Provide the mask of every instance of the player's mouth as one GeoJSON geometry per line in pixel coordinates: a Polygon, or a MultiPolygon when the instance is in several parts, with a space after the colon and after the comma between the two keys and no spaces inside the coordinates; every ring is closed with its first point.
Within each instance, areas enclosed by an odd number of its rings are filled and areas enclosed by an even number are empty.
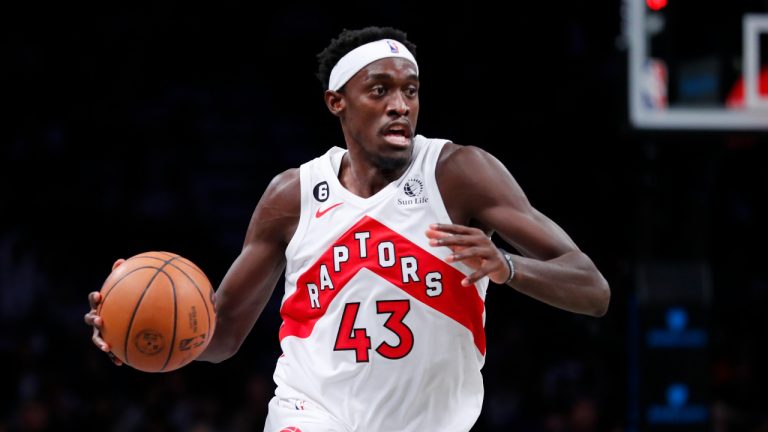
{"type": "Polygon", "coordinates": [[[412,133],[410,126],[407,122],[393,122],[390,123],[382,129],[382,134],[387,142],[390,144],[403,147],[411,145],[412,133]]]}

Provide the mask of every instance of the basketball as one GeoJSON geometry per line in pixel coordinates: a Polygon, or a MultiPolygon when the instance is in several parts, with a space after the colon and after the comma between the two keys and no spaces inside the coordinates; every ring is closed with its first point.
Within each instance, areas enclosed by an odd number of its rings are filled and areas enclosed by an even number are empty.
{"type": "Polygon", "coordinates": [[[182,367],[194,360],[205,350],[214,332],[216,319],[213,298],[214,290],[205,274],[192,262],[176,254],[152,251],[139,254],[130,258],[113,270],[104,283],[100,291],[102,300],[97,311],[102,318],[101,337],[110,345],[112,353],[127,365],[144,372],[168,372],[182,367]]]}

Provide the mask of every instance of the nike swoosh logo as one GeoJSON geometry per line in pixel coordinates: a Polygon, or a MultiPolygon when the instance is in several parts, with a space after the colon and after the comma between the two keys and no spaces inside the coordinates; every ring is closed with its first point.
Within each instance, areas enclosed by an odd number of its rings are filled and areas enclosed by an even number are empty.
{"type": "Polygon", "coordinates": [[[340,202],[333,205],[332,205],[324,210],[321,211],[320,209],[317,210],[315,216],[317,218],[319,218],[326,214],[329,211],[342,204],[344,203],[342,202],[340,202]]]}

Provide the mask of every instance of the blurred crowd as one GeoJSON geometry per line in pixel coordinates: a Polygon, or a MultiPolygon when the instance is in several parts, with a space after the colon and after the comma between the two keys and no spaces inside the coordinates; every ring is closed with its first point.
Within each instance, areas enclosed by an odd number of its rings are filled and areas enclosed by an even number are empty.
{"type": "MultiPolygon", "coordinates": [[[[252,210],[271,177],[342,143],[337,122],[325,111],[314,73],[314,55],[340,28],[372,23],[384,11],[368,9],[365,22],[315,9],[288,9],[261,27],[261,18],[229,12],[222,17],[155,19],[126,16],[73,22],[46,17],[7,22],[9,65],[0,74],[9,83],[6,104],[14,109],[6,118],[0,156],[0,362],[3,366],[0,397],[0,431],[261,431],[274,386],[271,375],[280,352],[277,336],[282,283],[237,356],[220,364],[194,363],[172,373],[148,374],[115,365],[90,343],[91,330],[83,322],[89,292],[99,289],[115,259],[150,250],[169,250],[194,261],[216,286],[239,251],[252,210]]],[[[527,17],[549,11],[551,5],[530,3],[515,17],[494,16],[495,9],[464,8],[454,14],[456,36],[444,43],[444,24],[390,12],[388,21],[405,27],[424,51],[417,55],[425,73],[419,133],[484,147],[506,164],[536,206],[566,229],[596,263],[613,287],[609,314],[600,319],[573,315],[533,301],[509,289],[491,286],[487,300],[486,402],[474,431],[570,432],[660,430],[768,432],[768,330],[764,311],[768,298],[765,258],[768,180],[766,135],[746,133],[669,133],[633,131],[627,122],[625,60],[613,43],[619,31],[619,6],[569,4],[548,19],[550,29],[527,17]],[[698,322],[709,334],[707,353],[696,360],[708,416],[705,425],[645,428],[646,401],[665,403],[663,394],[646,394],[645,386],[665,380],[663,368],[643,375],[643,303],[637,299],[637,264],[648,260],[674,263],[685,259],[705,263],[712,289],[698,322]],[[524,67],[506,68],[499,79],[497,56],[514,49],[524,67]],[[443,67],[457,49],[472,49],[477,55],[443,67]],[[478,77],[504,81],[479,84],[478,77]]]]}

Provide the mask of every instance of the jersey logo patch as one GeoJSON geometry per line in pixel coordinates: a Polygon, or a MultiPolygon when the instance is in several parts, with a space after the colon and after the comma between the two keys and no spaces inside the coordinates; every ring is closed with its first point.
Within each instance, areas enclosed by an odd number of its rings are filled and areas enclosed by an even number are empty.
{"type": "Polygon", "coordinates": [[[423,191],[424,187],[422,180],[419,178],[410,178],[404,183],[403,190],[406,195],[410,197],[417,197],[421,195],[423,191]]]}
{"type": "Polygon", "coordinates": [[[332,205],[324,210],[322,210],[318,208],[315,215],[316,219],[321,217],[331,210],[338,206],[340,206],[344,202],[340,202],[333,205],[332,205]]]}
{"type": "Polygon", "coordinates": [[[328,199],[329,195],[329,187],[327,182],[323,181],[315,185],[313,189],[313,195],[316,200],[320,202],[324,202],[328,199]]]}
{"type": "Polygon", "coordinates": [[[421,177],[417,176],[409,178],[404,182],[400,192],[396,199],[396,203],[400,206],[407,206],[427,204],[430,201],[425,189],[424,181],[421,177]]]}

